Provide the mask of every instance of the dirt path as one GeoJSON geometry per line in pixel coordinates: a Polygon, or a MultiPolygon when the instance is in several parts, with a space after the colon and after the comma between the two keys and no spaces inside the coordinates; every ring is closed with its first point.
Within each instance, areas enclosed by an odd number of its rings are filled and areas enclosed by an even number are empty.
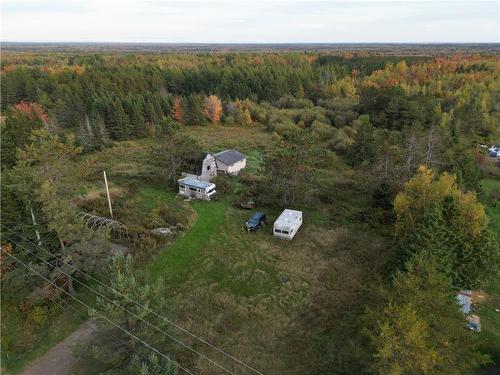
{"type": "Polygon", "coordinates": [[[90,322],[85,322],[78,329],[43,355],[27,365],[25,369],[19,375],[69,375],[75,363],[75,359],[71,352],[74,345],[91,336],[95,332],[91,329],[96,327],[90,322]]]}

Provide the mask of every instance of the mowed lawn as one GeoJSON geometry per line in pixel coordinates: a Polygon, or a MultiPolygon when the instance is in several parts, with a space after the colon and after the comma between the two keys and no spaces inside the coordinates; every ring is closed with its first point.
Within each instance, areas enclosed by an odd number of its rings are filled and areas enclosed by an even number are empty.
{"type": "Polygon", "coordinates": [[[278,282],[272,259],[266,256],[265,251],[269,246],[283,246],[283,242],[273,238],[267,226],[257,233],[248,233],[243,230],[244,221],[255,211],[248,211],[232,207],[230,203],[231,197],[225,197],[220,200],[211,202],[197,201],[189,202],[196,213],[196,222],[172,244],[162,247],[155,259],[147,268],[147,278],[149,282],[162,278],[166,283],[168,288],[176,288],[188,281],[200,282],[206,285],[216,285],[223,290],[238,296],[248,296],[269,292],[278,282]]]}
{"type": "Polygon", "coordinates": [[[175,277],[177,273],[182,271],[189,267],[192,262],[194,257],[204,248],[207,243],[216,233],[220,232],[221,228],[224,223],[224,213],[227,205],[225,201],[209,202],[195,201],[190,203],[197,213],[197,218],[193,226],[184,233],[172,245],[162,248],[157,258],[151,265],[148,270],[148,274],[149,280],[155,280],[161,276],[169,279],[175,277]]]}

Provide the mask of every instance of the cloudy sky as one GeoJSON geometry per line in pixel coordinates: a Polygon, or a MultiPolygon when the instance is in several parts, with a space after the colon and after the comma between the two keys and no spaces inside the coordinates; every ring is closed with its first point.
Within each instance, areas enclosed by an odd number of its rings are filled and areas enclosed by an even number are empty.
{"type": "Polygon", "coordinates": [[[500,1],[343,1],[281,1],[277,0],[249,1],[131,0],[2,0],[2,12],[1,41],[57,41],[116,42],[158,42],[195,43],[212,42],[239,43],[367,42],[500,42],[500,1]]]}

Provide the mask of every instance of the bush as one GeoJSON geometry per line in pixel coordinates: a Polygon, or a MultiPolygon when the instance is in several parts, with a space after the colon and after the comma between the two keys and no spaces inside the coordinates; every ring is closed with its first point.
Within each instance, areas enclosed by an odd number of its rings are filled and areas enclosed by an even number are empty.
{"type": "Polygon", "coordinates": [[[187,227],[192,221],[194,214],[194,212],[192,208],[184,202],[175,201],[170,203],[158,202],[155,208],[153,208],[145,218],[144,226],[151,229],[158,227],[173,226],[179,223],[187,227]]]}
{"type": "Polygon", "coordinates": [[[230,179],[231,177],[225,174],[218,174],[214,182],[216,184],[217,194],[220,195],[224,194],[230,191],[230,179]]]}
{"type": "Polygon", "coordinates": [[[336,130],[336,129],[331,126],[331,125],[317,121],[314,121],[311,126],[311,129],[313,133],[317,135],[320,139],[324,140],[332,138],[336,130]]]}
{"type": "Polygon", "coordinates": [[[490,193],[489,195],[490,203],[492,206],[496,206],[498,202],[499,200],[500,202],[500,188],[494,188],[490,193]]]}
{"type": "Polygon", "coordinates": [[[137,237],[134,241],[134,256],[138,257],[148,253],[157,247],[157,242],[152,236],[145,234],[142,235],[137,237]]]}
{"type": "Polygon", "coordinates": [[[29,311],[27,319],[28,321],[29,322],[37,326],[41,326],[48,319],[49,315],[49,310],[47,306],[43,305],[36,305],[29,311]]]}
{"type": "Polygon", "coordinates": [[[277,134],[282,135],[287,132],[289,131],[293,131],[297,129],[297,125],[292,121],[290,120],[286,120],[288,121],[278,123],[273,125],[272,128],[277,134]]]}

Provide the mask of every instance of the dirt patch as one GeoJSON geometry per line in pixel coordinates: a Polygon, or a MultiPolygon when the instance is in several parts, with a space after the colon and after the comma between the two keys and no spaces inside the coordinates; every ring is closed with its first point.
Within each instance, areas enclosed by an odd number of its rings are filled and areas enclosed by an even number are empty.
{"type": "Polygon", "coordinates": [[[45,375],[49,374],[54,375],[66,375],[70,374],[76,362],[76,358],[72,355],[72,350],[75,345],[90,337],[94,332],[95,326],[90,321],[82,324],[79,328],[65,339],[53,347],[46,353],[29,364],[26,367],[19,375],[45,375]]]}

